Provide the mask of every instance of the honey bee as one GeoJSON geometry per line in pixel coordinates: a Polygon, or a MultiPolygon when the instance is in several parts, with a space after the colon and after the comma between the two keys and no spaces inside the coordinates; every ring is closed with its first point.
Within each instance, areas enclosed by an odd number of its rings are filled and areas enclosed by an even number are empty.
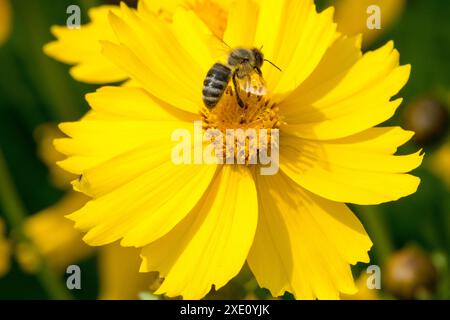
{"type": "Polygon", "coordinates": [[[222,97],[230,81],[232,81],[236,95],[237,102],[241,108],[246,107],[238,91],[242,90],[245,92],[261,96],[266,94],[266,89],[261,69],[264,61],[268,62],[276,68],[281,71],[275,64],[265,59],[261,49],[253,48],[233,48],[229,54],[227,64],[219,63],[215,63],[208,72],[203,83],[203,101],[206,107],[211,110],[216,106],[222,97]]]}

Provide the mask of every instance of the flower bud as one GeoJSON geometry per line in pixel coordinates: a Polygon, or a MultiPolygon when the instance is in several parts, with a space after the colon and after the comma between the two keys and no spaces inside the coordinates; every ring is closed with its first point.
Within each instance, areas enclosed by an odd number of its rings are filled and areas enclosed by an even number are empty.
{"type": "Polygon", "coordinates": [[[413,139],[419,146],[425,146],[434,144],[440,141],[446,134],[448,130],[449,120],[449,114],[448,110],[444,104],[437,100],[426,98],[415,101],[407,106],[404,116],[405,126],[406,128],[415,132],[413,139]]]}
{"type": "Polygon", "coordinates": [[[417,247],[411,246],[399,251],[390,257],[384,269],[384,276],[382,277],[384,284],[384,289],[389,292],[397,298],[402,299],[415,299],[433,292],[436,284],[437,276],[436,270],[431,261],[430,257],[424,252],[417,247]]]}

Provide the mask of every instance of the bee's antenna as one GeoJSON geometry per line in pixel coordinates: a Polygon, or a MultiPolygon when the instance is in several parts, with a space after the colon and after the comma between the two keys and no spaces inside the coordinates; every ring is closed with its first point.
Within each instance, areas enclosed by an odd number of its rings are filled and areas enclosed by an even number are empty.
{"type": "Polygon", "coordinates": [[[274,67],[280,71],[281,73],[282,71],[282,69],[280,68],[272,62],[269,60],[265,59],[263,60],[269,63],[274,67]]]}
{"type": "Polygon", "coordinates": [[[220,40],[218,41],[220,41],[231,50],[232,50],[231,46],[227,44],[224,40],[218,37],[216,38],[220,40]]]}

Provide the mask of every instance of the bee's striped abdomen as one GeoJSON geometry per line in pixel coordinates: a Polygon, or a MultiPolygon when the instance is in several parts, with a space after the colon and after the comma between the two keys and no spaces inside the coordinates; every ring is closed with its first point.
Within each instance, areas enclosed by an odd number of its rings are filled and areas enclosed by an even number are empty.
{"type": "Polygon", "coordinates": [[[204,81],[203,86],[203,100],[205,105],[210,109],[214,108],[220,100],[226,89],[230,80],[232,74],[232,70],[227,66],[219,63],[215,63],[208,72],[204,81]]]}

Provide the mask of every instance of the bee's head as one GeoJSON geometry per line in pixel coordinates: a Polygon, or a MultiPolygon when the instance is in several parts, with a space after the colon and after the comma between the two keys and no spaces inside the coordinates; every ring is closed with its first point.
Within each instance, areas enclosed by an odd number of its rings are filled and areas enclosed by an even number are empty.
{"type": "Polygon", "coordinates": [[[260,49],[254,48],[253,47],[252,52],[254,56],[255,62],[255,67],[261,68],[262,65],[264,61],[264,56],[260,49]]]}

